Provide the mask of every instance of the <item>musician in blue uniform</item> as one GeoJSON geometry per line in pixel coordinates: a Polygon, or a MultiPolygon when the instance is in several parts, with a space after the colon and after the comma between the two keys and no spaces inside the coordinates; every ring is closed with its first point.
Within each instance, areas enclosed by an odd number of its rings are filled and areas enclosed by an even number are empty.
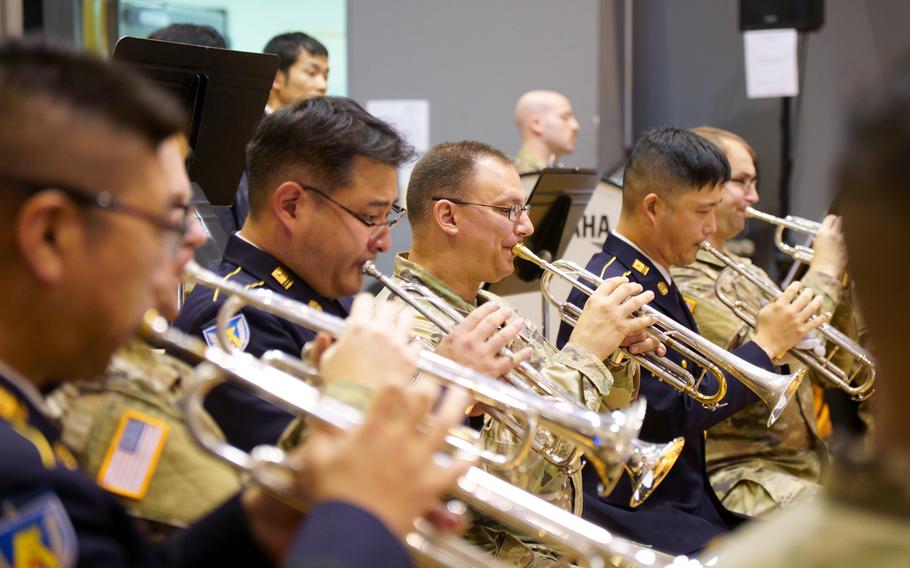
{"type": "MultiPolygon", "coordinates": [[[[730,168],[725,156],[716,146],[693,133],[673,128],[660,128],[647,131],[635,146],[625,170],[622,214],[616,230],[607,237],[602,250],[591,259],[586,269],[603,278],[625,276],[655,293],[651,306],[697,333],[691,310],[670,277],[669,266],[692,263],[700,243],[715,231],[714,208],[721,198],[722,185],[730,178],[730,168]]],[[[649,404],[640,438],[652,442],[666,442],[677,436],[685,436],[685,447],[670,473],[645,503],[636,509],[629,508],[630,486],[626,477],[604,501],[596,496],[597,481],[591,470],[585,473],[584,517],[633,539],[671,553],[688,554],[703,548],[709,540],[733,527],[743,519],[724,509],[711,489],[705,471],[704,431],[757,399],[756,395],[727,374],[727,393],[720,408],[711,410],[655,378],[649,371],[641,369],[640,393],[649,404]]],[[[816,325],[807,320],[820,306],[821,298],[813,299],[810,291],[798,294],[795,285],[778,301],[763,308],[754,340],[738,348],[733,354],[767,370],[774,370],[773,357],[784,353],[816,325]]],[[[667,356],[699,377],[700,369],[671,348],[667,356]]],[[[705,376],[700,391],[716,392],[717,382],[712,376],[705,376]]],[[[568,300],[581,307],[588,297],[574,290],[568,300]]],[[[563,323],[557,345],[565,344],[572,329],[563,323]]]]}
{"type": "MultiPolygon", "coordinates": [[[[143,538],[115,496],[80,471],[45,408],[42,394],[65,381],[87,380],[102,374],[113,351],[131,338],[144,310],[152,304],[157,270],[174,270],[191,238],[187,234],[189,194],[166,181],[164,160],[181,154],[169,147],[184,121],[174,103],[147,82],[99,60],[34,43],[0,42],[0,267],[0,485],[0,566],[154,566],[239,565],[339,566],[410,565],[399,541],[415,518],[431,508],[462,467],[438,468],[431,460],[449,425],[460,420],[461,412],[437,418],[442,429],[425,427],[430,399],[392,387],[381,389],[362,429],[338,436],[315,430],[317,444],[304,446],[288,458],[298,469],[299,497],[313,504],[306,519],[257,487],[248,488],[184,531],[154,546],[143,538]],[[401,432],[418,432],[404,445],[401,432]],[[382,459],[395,447],[396,460],[382,459]]],[[[343,364],[339,376],[363,376],[352,364],[368,347],[373,350],[359,370],[376,359],[375,350],[397,365],[398,378],[384,375],[380,384],[406,383],[413,371],[413,349],[408,348],[402,323],[379,318],[374,325],[392,327],[392,333],[379,334],[373,328],[369,344],[352,334],[342,338],[333,352],[343,364]]],[[[159,454],[167,433],[153,424],[127,420],[107,474],[142,485],[136,472],[159,454]]],[[[362,301],[353,313],[366,329],[376,319],[362,301]]]]}
{"type": "MultiPolygon", "coordinates": [[[[390,247],[390,228],[404,213],[397,205],[397,167],[411,157],[412,150],[390,126],[369,114],[350,98],[322,97],[291,104],[267,116],[258,127],[246,151],[250,185],[250,214],[241,230],[230,237],[221,263],[211,268],[226,280],[252,288],[263,287],[333,315],[347,317],[352,295],[362,289],[361,265],[390,247]]],[[[206,406],[230,442],[246,450],[262,443],[275,443],[293,417],[233,385],[221,385],[209,396],[206,406]]],[[[273,348],[298,357],[315,332],[255,309],[244,309],[230,321],[231,340],[237,347],[257,356],[273,348]]],[[[197,285],[188,298],[174,324],[180,329],[204,337],[211,345],[216,341],[215,317],[225,299],[224,295],[197,285]]]]}

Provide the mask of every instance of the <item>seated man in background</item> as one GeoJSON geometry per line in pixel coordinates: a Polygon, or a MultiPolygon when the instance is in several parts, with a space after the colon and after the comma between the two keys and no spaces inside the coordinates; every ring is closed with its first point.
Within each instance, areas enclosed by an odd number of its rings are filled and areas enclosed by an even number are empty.
{"type": "MultiPolygon", "coordinates": [[[[263,117],[288,105],[311,98],[326,95],[329,70],[328,49],[316,39],[302,32],[291,32],[276,35],[266,45],[262,52],[279,56],[279,64],[264,111],[263,117]]],[[[248,170],[245,169],[239,184],[231,210],[232,218],[221,215],[222,224],[229,235],[243,226],[250,211],[250,204],[248,170]]]]}
{"type": "Polygon", "coordinates": [[[220,33],[214,28],[208,25],[203,25],[183,23],[175,23],[153,31],[148,37],[150,39],[202,46],[219,48],[223,49],[227,47],[224,39],[220,33]]]}
{"type": "MultiPolygon", "coordinates": [[[[101,489],[78,468],[46,410],[42,395],[64,381],[85,380],[103,373],[113,352],[132,337],[146,309],[154,304],[154,271],[179,264],[172,256],[186,233],[185,193],[167,182],[161,158],[169,151],[160,145],[180,131],[184,121],[174,102],[147,81],[90,57],[42,45],[14,42],[0,43],[0,260],[5,276],[0,285],[0,500],[3,565],[158,566],[234,565],[267,566],[288,559],[289,565],[335,564],[372,567],[377,557],[396,567],[410,564],[399,541],[417,517],[432,507],[464,467],[439,468],[432,460],[450,424],[460,419],[460,408],[445,408],[427,429],[429,397],[401,389],[414,371],[414,350],[406,345],[408,321],[375,314],[368,304],[358,310],[352,331],[322,363],[330,378],[359,377],[383,389],[362,428],[338,436],[318,431],[313,442],[287,458],[295,470],[295,497],[313,504],[306,519],[256,486],[246,489],[188,529],[153,547],[143,538],[113,495],[101,489]],[[423,436],[403,443],[401,432],[413,432],[422,424],[423,436]],[[104,274],[114,285],[98,286],[98,274],[104,274]],[[387,365],[375,366],[376,348],[387,365]],[[395,447],[397,460],[381,459],[395,447]]],[[[136,460],[149,459],[162,430],[137,427],[123,448],[136,460]]]]}
{"type": "Polygon", "coordinates": [[[514,117],[523,142],[515,157],[515,166],[519,174],[538,171],[548,166],[557,166],[564,155],[571,154],[575,148],[577,134],[580,126],[574,115],[570,101],[565,96],[553,91],[536,90],[524,93],[518,100],[514,112],[514,117]]]}
{"type": "MultiPolygon", "coordinates": [[[[533,233],[520,180],[509,158],[499,150],[476,141],[439,144],[424,155],[412,171],[406,196],[413,236],[410,252],[397,255],[394,280],[399,284],[414,277],[467,319],[465,328],[447,336],[420,315],[414,334],[437,352],[483,372],[498,375],[504,371],[481,367],[483,358],[505,346],[521,355],[530,355],[530,362],[545,378],[594,411],[627,406],[635,391],[634,372],[622,373],[618,382],[602,361],[622,343],[642,351],[657,348],[657,341],[643,339],[640,332],[653,322],[650,317],[628,318],[631,313],[653,297],[650,293],[639,294],[641,287],[620,278],[605,283],[586,307],[568,344],[558,351],[504,299],[480,288],[484,282],[496,283],[514,272],[512,247],[533,233]],[[490,325],[474,319],[490,313],[499,318],[490,325]],[[512,335],[496,332],[503,323],[512,335]]],[[[540,454],[531,453],[521,468],[497,475],[573,513],[580,514],[581,496],[580,477],[547,463],[540,454]]],[[[521,566],[557,560],[557,553],[535,541],[533,535],[517,535],[486,519],[477,522],[470,537],[500,558],[521,566]]],[[[510,450],[516,443],[514,436],[498,422],[487,416],[484,434],[487,449],[510,450]]],[[[401,301],[385,291],[380,295],[405,307],[401,301]]]]}
{"type": "MultiPolygon", "coordinates": [[[[706,446],[707,469],[711,484],[726,509],[748,516],[763,515],[778,506],[809,497],[817,491],[827,452],[823,440],[831,431],[821,387],[815,385],[813,379],[801,383],[795,402],[787,407],[772,427],[767,428],[767,408],[758,401],[709,430],[706,446]]],[[[767,273],[726,249],[726,242],[742,232],[746,222],[745,209],[759,202],[754,150],[742,138],[728,131],[709,127],[699,127],[691,131],[710,141],[723,151],[731,167],[731,176],[724,186],[722,197],[715,210],[716,230],[707,240],[713,247],[751,269],[757,276],[774,285],[767,273]]],[[[750,340],[755,332],[716,297],[714,282],[727,265],[710,253],[700,249],[693,265],[671,267],[671,275],[689,304],[700,334],[722,347],[732,350],[750,340]]],[[[828,216],[814,244],[815,254],[808,273],[800,281],[824,300],[823,311],[832,313],[841,293],[840,279],[847,262],[838,219],[828,216]]],[[[766,295],[744,278],[725,292],[756,313],[768,300],[766,295]]],[[[802,368],[802,364],[788,358],[791,370],[802,368]]]]}
{"type": "MultiPolygon", "coordinates": [[[[239,475],[231,466],[201,448],[187,430],[179,403],[192,368],[137,338],[115,353],[102,379],[78,383],[65,383],[48,398],[49,409],[62,424],[62,440],[74,454],[81,468],[107,490],[122,496],[123,505],[151,536],[162,537],[177,528],[184,528],[238,491],[240,487],[239,475]],[[118,449],[130,427],[155,427],[163,422],[167,427],[160,440],[161,452],[159,458],[132,469],[127,477],[113,475],[112,461],[122,456],[118,449]]],[[[176,198],[174,205],[175,218],[187,227],[176,253],[164,260],[170,264],[154,271],[154,292],[156,310],[170,321],[176,317],[179,279],[184,266],[204,240],[202,229],[189,202],[191,190],[184,163],[186,140],[181,136],[164,141],[159,150],[164,176],[176,198]]]]}
{"type": "MultiPolygon", "coordinates": [[[[700,243],[715,232],[714,210],[722,195],[722,187],[730,178],[730,167],[722,152],[710,142],[690,132],[674,128],[659,128],[646,131],[635,145],[625,170],[622,213],[617,228],[605,241],[602,252],[595,254],[585,268],[602,279],[624,275],[654,294],[653,307],[694,333],[699,331],[689,308],[669,274],[670,266],[692,264],[700,243]]],[[[708,541],[736,526],[743,518],[722,507],[711,487],[705,470],[704,431],[759,399],[731,374],[725,372],[727,392],[718,409],[710,409],[643,370],[639,392],[649,404],[640,437],[648,442],[665,443],[681,435],[686,442],[672,470],[644,504],[635,509],[628,507],[632,489],[625,476],[606,499],[598,498],[595,472],[586,470],[584,517],[624,536],[673,554],[690,554],[704,547],[708,541]]],[[[774,370],[772,359],[788,350],[817,325],[808,321],[823,302],[808,290],[797,296],[798,288],[794,285],[776,302],[766,305],[758,315],[758,329],[753,340],[736,349],[733,354],[768,371],[774,370]]],[[[668,358],[698,378],[702,370],[674,349],[668,349],[668,358]]],[[[708,375],[701,382],[700,393],[717,393],[717,378],[708,375]]],[[[569,296],[569,301],[581,308],[589,298],[576,289],[569,296]]],[[[558,346],[568,342],[573,329],[565,323],[560,328],[558,346]]]]}
{"type": "Polygon", "coordinates": [[[879,375],[871,409],[877,426],[871,454],[857,451],[835,458],[830,480],[818,498],[782,511],[766,522],[757,523],[721,542],[705,556],[719,556],[718,566],[776,568],[796,566],[823,566],[837,568],[864,566],[880,568],[906,566],[910,553],[910,444],[906,419],[910,396],[905,332],[910,324],[910,306],[894,297],[910,288],[910,264],[895,261],[892,245],[903,251],[907,242],[907,220],[910,215],[910,194],[906,174],[907,157],[910,153],[910,68],[904,67],[877,93],[864,93],[852,110],[836,179],[851,272],[878,365],[879,375]]]}
{"type": "MultiPolygon", "coordinates": [[[[225,279],[251,288],[262,287],[333,315],[347,317],[353,295],[362,288],[361,265],[390,247],[390,227],[398,221],[403,211],[397,205],[397,167],[412,157],[412,149],[388,124],[374,117],[349,98],[321,97],[294,103],[264,118],[246,149],[250,183],[251,212],[242,229],[230,237],[221,263],[211,268],[225,279]]],[[[231,384],[216,386],[205,405],[230,442],[247,451],[262,443],[276,443],[293,416],[231,384]]],[[[306,343],[316,337],[313,331],[256,309],[243,309],[231,322],[237,347],[258,357],[271,348],[299,357],[306,343]]],[[[197,285],[183,305],[174,326],[215,343],[215,316],[226,298],[223,294],[197,285]]]]}

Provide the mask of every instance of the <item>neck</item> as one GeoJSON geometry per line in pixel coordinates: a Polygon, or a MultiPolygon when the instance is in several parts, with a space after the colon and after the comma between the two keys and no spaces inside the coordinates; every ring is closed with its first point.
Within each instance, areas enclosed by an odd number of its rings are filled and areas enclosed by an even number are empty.
{"type": "Polygon", "coordinates": [[[283,102],[279,99],[276,93],[273,90],[269,95],[268,101],[267,102],[267,106],[273,110],[271,111],[276,111],[284,106],[283,102]]]}
{"type": "Polygon", "coordinates": [[[453,290],[456,294],[467,302],[473,304],[480,289],[482,282],[471,277],[464,268],[464,256],[449,248],[435,248],[426,245],[415,239],[409,254],[408,259],[422,267],[453,290]],[[428,254],[431,250],[433,254],[428,254]]]}
{"type": "Polygon", "coordinates": [[[249,217],[239,232],[242,237],[262,250],[268,253],[277,259],[282,261],[282,256],[279,252],[285,249],[286,241],[283,232],[279,230],[278,223],[260,222],[249,217]]]}
{"type": "Polygon", "coordinates": [[[558,163],[561,156],[555,153],[541,140],[537,138],[526,138],[523,142],[523,148],[527,151],[536,156],[543,162],[548,165],[552,158],[555,163],[558,163]]]}
{"type": "Polygon", "coordinates": [[[649,258],[664,268],[669,270],[671,265],[662,253],[659,246],[660,236],[653,228],[648,226],[642,221],[637,219],[631,218],[623,213],[617,226],[616,230],[642,250],[649,258]]]}

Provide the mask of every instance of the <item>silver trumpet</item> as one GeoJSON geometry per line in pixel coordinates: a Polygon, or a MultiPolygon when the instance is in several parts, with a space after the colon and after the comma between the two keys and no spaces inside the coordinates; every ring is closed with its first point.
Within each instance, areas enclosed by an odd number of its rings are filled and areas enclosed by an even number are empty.
{"type": "MultiPolygon", "coordinates": [[[[806,373],[805,368],[788,375],[767,371],[728,352],[648,305],[634,315],[651,315],[658,321],[645,332],[700,366],[703,370],[697,379],[689,372],[665,357],[659,357],[651,353],[636,356],[624,350],[625,354],[635,360],[659,379],[675,389],[690,396],[707,408],[716,408],[726,393],[726,381],[722,371],[729,372],[760,398],[769,409],[768,427],[774,423],[789,403],[806,373]],[[718,382],[717,392],[709,394],[700,392],[699,387],[704,376],[709,371],[718,382]]],[[[541,259],[520,242],[512,248],[514,254],[537,265],[544,270],[540,285],[542,293],[546,300],[557,308],[563,321],[574,326],[583,311],[573,304],[555,299],[548,284],[554,275],[590,297],[604,280],[572,262],[561,260],[551,263],[541,259]]]]}
{"type": "Polygon", "coordinates": [[[745,213],[747,217],[761,220],[777,226],[774,237],[775,244],[780,251],[797,261],[807,264],[811,263],[814,256],[814,251],[811,247],[804,245],[791,245],[784,240],[784,233],[788,230],[814,237],[821,227],[821,223],[800,217],[788,215],[782,218],[757,210],[751,207],[747,207],[745,213]]]}
{"type": "MultiPolygon", "coordinates": [[[[509,469],[523,462],[541,427],[575,447],[581,448],[601,479],[612,482],[633,450],[631,442],[640,430],[645,410],[643,402],[625,410],[602,414],[584,408],[551,402],[534,393],[518,389],[440,356],[428,350],[422,350],[417,365],[418,369],[447,385],[465,389],[478,401],[507,415],[522,416],[524,437],[520,438],[512,454],[506,455],[474,448],[483,462],[496,469],[509,469]]],[[[220,277],[191,261],[184,270],[185,277],[209,288],[216,289],[229,296],[217,315],[216,324],[219,329],[226,329],[229,319],[245,305],[272,314],[309,329],[338,337],[346,325],[343,319],[314,309],[304,304],[268,290],[250,289],[220,277]]],[[[237,350],[219,333],[223,351],[237,350]]]]}
{"type": "MultiPolygon", "coordinates": [[[[600,493],[606,495],[612,491],[624,468],[631,481],[632,495],[629,506],[636,507],[645,501],[669,472],[683,448],[684,439],[679,437],[665,444],[653,444],[636,438],[631,441],[632,451],[626,463],[619,465],[609,472],[609,479],[601,479],[600,493]]],[[[449,334],[466,317],[428,288],[409,270],[402,271],[400,277],[404,282],[399,284],[381,272],[372,261],[367,261],[361,269],[364,273],[374,278],[445,334],[449,334]]],[[[563,403],[567,402],[580,409],[588,410],[584,404],[545,376],[527,361],[522,361],[516,370],[508,372],[505,378],[510,384],[521,389],[532,387],[551,399],[563,403]]],[[[552,436],[538,436],[531,447],[553,465],[564,468],[569,476],[580,468],[579,458],[584,452],[577,447],[565,457],[558,454],[559,441],[552,436]]],[[[492,415],[516,435],[520,435],[520,425],[494,409],[492,415]]],[[[507,346],[500,351],[501,355],[511,358],[515,355],[507,346]]]]}
{"type": "MultiPolygon", "coordinates": [[[[867,399],[873,393],[876,374],[874,360],[871,354],[833,326],[826,323],[817,328],[818,333],[834,346],[827,355],[816,355],[813,351],[794,348],[789,351],[792,356],[803,364],[816,370],[825,381],[857,400],[867,399]],[[850,372],[836,366],[831,360],[837,351],[842,349],[850,354],[856,363],[850,372]]],[[[756,327],[756,314],[745,306],[742,302],[729,296],[725,291],[737,275],[752,283],[772,301],[780,297],[783,292],[778,286],[754,273],[749,267],[733,259],[707,242],[703,242],[700,247],[714,256],[727,266],[720,274],[715,283],[715,292],[719,300],[723,303],[740,319],[752,328],[756,327]]]]}
{"type": "MultiPolygon", "coordinates": [[[[294,490],[294,472],[282,450],[273,446],[258,446],[250,454],[225,442],[204,418],[203,404],[208,391],[227,380],[250,390],[265,400],[299,416],[305,415],[342,430],[354,428],[362,423],[362,413],[348,405],[324,395],[315,387],[244,352],[229,352],[171,328],[163,318],[148,313],[141,333],[152,343],[178,353],[185,359],[199,363],[186,389],[184,411],[189,429],[203,447],[220,458],[251,475],[254,480],[291,505],[305,510],[308,504],[301,501],[294,490]]],[[[508,483],[476,467],[470,467],[451,491],[451,495],[492,518],[565,551],[565,560],[578,562],[582,566],[594,568],[609,566],[636,568],[655,566],[700,566],[699,562],[683,557],[675,558],[616,536],[601,528],[508,483]]],[[[405,544],[413,554],[433,566],[483,568],[500,568],[503,564],[455,536],[437,532],[427,523],[417,519],[414,531],[405,536],[405,544]]],[[[464,446],[450,436],[453,451],[469,459],[480,458],[472,446],[464,446]]],[[[435,362],[423,361],[428,372],[450,373],[457,367],[440,361],[442,368],[435,368],[435,362]]],[[[437,457],[441,466],[451,462],[451,454],[441,453],[437,457]]]]}

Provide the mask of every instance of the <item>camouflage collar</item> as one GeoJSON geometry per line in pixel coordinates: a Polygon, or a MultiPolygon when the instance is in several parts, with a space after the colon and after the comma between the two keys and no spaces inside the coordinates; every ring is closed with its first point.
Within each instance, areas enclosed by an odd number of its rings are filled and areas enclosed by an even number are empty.
{"type": "Polygon", "coordinates": [[[448,304],[464,314],[470,313],[478,304],[482,303],[488,299],[481,291],[472,306],[457,294],[446,284],[420,265],[409,260],[407,252],[396,254],[394,272],[395,277],[407,280],[405,273],[409,272],[428,288],[443,299],[448,304]]]}
{"type": "Polygon", "coordinates": [[[520,174],[540,171],[547,166],[547,161],[538,156],[525,147],[523,146],[518,150],[514,162],[516,169],[520,174]]]}

